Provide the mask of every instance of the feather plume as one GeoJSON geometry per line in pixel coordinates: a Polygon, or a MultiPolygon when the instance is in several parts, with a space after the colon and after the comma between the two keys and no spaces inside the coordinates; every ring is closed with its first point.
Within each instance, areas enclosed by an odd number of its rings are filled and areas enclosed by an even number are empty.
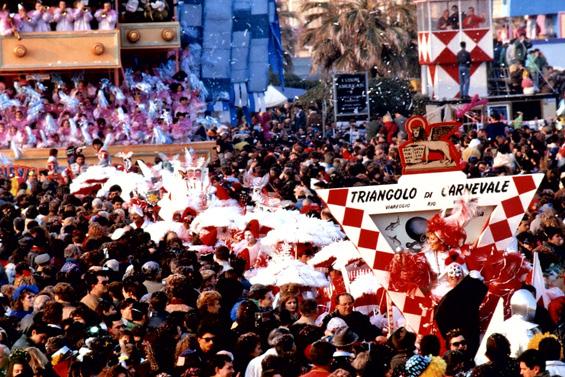
{"type": "Polygon", "coordinates": [[[331,263],[332,268],[340,270],[352,262],[362,258],[358,250],[351,241],[347,240],[348,241],[338,241],[325,246],[308,261],[308,264],[314,267],[331,263]]]}
{"type": "Polygon", "coordinates": [[[359,276],[352,281],[349,286],[349,291],[355,299],[362,297],[364,295],[375,295],[378,289],[382,287],[382,284],[378,280],[375,275],[371,272],[359,276]]]}
{"type": "Polygon", "coordinates": [[[265,245],[275,245],[280,242],[297,243],[310,243],[319,246],[324,246],[343,239],[344,234],[336,224],[326,221],[306,216],[295,211],[278,210],[276,214],[286,219],[282,226],[279,226],[270,231],[262,241],[265,245]]]}
{"type": "Polygon", "coordinates": [[[102,88],[100,88],[97,93],[97,98],[98,106],[103,109],[107,109],[109,106],[108,100],[107,100],[102,88]]]}
{"type": "Polygon", "coordinates": [[[70,118],[69,120],[70,128],[70,134],[72,138],[78,139],[80,135],[76,122],[74,118],[70,118]]]}
{"type": "Polygon", "coordinates": [[[242,208],[233,206],[235,207],[215,207],[209,208],[200,213],[193,221],[190,228],[197,233],[202,229],[209,226],[220,227],[226,227],[232,229],[243,229],[245,225],[243,222],[242,208]]]}
{"type": "Polygon", "coordinates": [[[324,274],[316,270],[312,267],[288,256],[280,255],[274,255],[266,268],[260,268],[255,271],[255,276],[249,277],[251,284],[257,284],[281,286],[287,284],[295,284],[306,287],[326,287],[329,283],[324,274]]]}
{"type": "Polygon", "coordinates": [[[167,232],[172,231],[179,235],[181,234],[183,225],[182,223],[171,221],[158,221],[147,226],[144,231],[150,234],[151,240],[155,242],[155,243],[159,243],[163,238],[167,232]]]}
{"type": "Polygon", "coordinates": [[[5,111],[12,107],[20,107],[21,105],[20,101],[16,99],[12,99],[5,93],[1,93],[0,96],[0,110],[5,111]]]}
{"type": "Polygon", "coordinates": [[[12,159],[8,156],[4,154],[0,153],[0,165],[5,166],[9,166],[13,165],[13,159],[12,159]]]}
{"type": "Polygon", "coordinates": [[[112,167],[113,172],[99,190],[96,196],[106,196],[111,186],[118,185],[122,188],[121,198],[128,202],[131,198],[131,194],[136,192],[141,194],[144,197],[150,189],[149,183],[147,181],[142,175],[135,173],[121,171],[112,167]]]}
{"type": "Polygon", "coordinates": [[[455,224],[461,227],[465,226],[471,219],[477,215],[478,205],[478,201],[475,199],[471,199],[468,193],[466,196],[457,200],[453,209],[450,215],[444,218],[447,224],[455,224]]]}
{"type": "Polygon", "coordinates": [[[121,105],[123,105],[125,102],[126,98],[123,92],[119,87],[116,86],[112,86],[111,85],[110,90],[114,95],[116,104],[121,105]]]}
{"type": "Polygon", "coordinates": [[[14,160],[19,160],[22,156],[22,151],[14,140],[11,140],[10,143],[10,148],[12,151],[14,156],[14,160]]]}
{"type": "Polygon", "coordinates": [[[85,144],[90,145],[91,145],[93,140],[91,136],[88,131],[88,125],[85,121],[84,123],[80,124],[80,131],[83,137],[85,144]]]}
{"type": "Polygon", "coordinates": [[[27,144],[29,145],[33,145],[37,144],[37,139],[35,135],[34,135],[30,126],[26,126],[25,129],[25,130],[27,137],[27,144]]]}

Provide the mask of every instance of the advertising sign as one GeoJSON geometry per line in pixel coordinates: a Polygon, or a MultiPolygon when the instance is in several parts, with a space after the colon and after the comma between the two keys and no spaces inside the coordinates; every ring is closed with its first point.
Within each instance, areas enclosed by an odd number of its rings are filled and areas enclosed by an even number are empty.
{"type": "Polygon", "coordinates": [[[333,84],[335,104],[334,109],[336,121],[344,119],[348,120],[351,118],[358,120],[370,118],[369,117],[368,78],[367,73],[356,73],[352,74],[336,74],[333,78],[333,84]]]}

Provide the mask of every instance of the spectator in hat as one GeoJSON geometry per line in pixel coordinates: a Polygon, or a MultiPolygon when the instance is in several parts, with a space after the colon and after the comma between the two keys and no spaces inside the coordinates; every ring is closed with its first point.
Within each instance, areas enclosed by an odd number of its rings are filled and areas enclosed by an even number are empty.
{"type": "Polygon", "coordinates": [[[354,376],[355,371],[351,364],[355,357],[354,345],[359,340],[359,336],[349,328],[342,328],[336,332],[331,341],[331,343],[336,349],[333,355],[332,370],[343,369],[348,371],[354,376]]]}
{"type": "Polygon", "coordinates": [[[142,265],[141,271],[145,279],[142,284],[146,287],[148,293],[151,294],[155,292],[163,290],[163,283],[159,280],[160,272],[160,267],[158,263],[154,261],[148,261],[142,265]]]}
{"type": "Polygon", "coordinates": [[[27,315],[31,314],[33,311],[33,304],[36,296],[39,291],[36,285],[20,285],[14,292],[12,297],[13,301],[12,309],[9,316],[13,317],[19,321],[27,315]]]}
{"type": "Polygon", "coordinates": [[[331,341],[331,340],[336,333],[340,330],[348,327],[346,322],[342,319],[338,317],[335,317],[330,320],[327,325],[324,334],[325,334],[325,338],[326,340],[331,341]]]}

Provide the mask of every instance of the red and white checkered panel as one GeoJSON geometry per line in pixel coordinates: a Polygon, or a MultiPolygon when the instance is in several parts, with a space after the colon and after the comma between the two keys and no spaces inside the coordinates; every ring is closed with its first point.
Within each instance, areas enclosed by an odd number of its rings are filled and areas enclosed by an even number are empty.
{"type": "MultiPolygon", "coordinates": [[[[337,188],[317,191],[318,195],[327,205],[335,219],[340,223],[349,239],[356,245],[367,264],[372,267],[377,278],[383,286],[387,288],[389,275],[386,269],[395,253],[370,216],[378,214],[365,204],[351,204],[349,196],[350,188],[337,188]]],[[[477,245],[482,249],[495,247],[499,250],[505,250],[516,231],[520,221],[532,200],[543,178],[542,174],[524,175],[511,177],[515,187],[510,187],[507,196],[501,195],[499,204],[495,208],[485,228],[479,237],[477,245]]],[[[431,297],[425,297],[420,291],[413,297],[403,293],[389,291],[392,301],[404,315],[407,321],[407,325],[414,331],[424,335],[430,330],[426,327],[430,322],[431,310],[431,297]]]]}
{"type": "Polygon", "coordinates": [[[430,32],[418,32],[418,47],[419,63],[422,65],[429,64],[431,60],[430,59],[431,53],[429,40],[430,36],[430,32]]]}
{"type": "Polygon", "coordinates": [[[444,65],[457,63],[456,57],[460,49],[460,42],[465,41],[467,45],[467,49],[471,54],[473,62],[487,62],[493,60],[493,47],[492,32],[489,28],[477,29],[457,31],[453,30],[447,31],[419,32],[419,49],[423,49],[420,59],[420,64],[435,64],[444,65]]]}
{"type": "MultiPolygon", "coordinates": [[[[430,65],[425,67],[428,77],[427,77],[429,85],[428,92],[432,98],[438,99],[451,98],[455,98],[459,96],[459,76],[457,65],[430,65]]],[[[471,71],[471,79],[469,92],[470,96],[477,94],[481,97],[485,97],[488,95],[487,80],[487,63],[473,64],[471,71]]]]}
{"type": "Polygon", "coordinates": [[[477,246],[483,248],[488,248],[495,247],[499,250],[505,250],[511,241],[523,216],[533,199],[537,189],[544,177],[540,175],[524,175],[512,177],[518,194],[515,196],[502,200],[499,206],[494,209],[489,222],[479,238],[477,246]]]}

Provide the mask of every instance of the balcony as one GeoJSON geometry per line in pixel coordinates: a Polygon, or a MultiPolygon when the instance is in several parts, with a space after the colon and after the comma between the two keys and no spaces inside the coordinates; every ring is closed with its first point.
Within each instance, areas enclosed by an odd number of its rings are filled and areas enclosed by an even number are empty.
{"type": "Polygon", "coordinates": [[[119,37],[119,30],[111,30],[107,31],[69,32],[22,33],[20,41],[15,36],[5,37],[0,37],[0,72],[62,70],[89,69],[112,69],[121,67],[119,37]]]}
{"type": "Polygon", "coordinates": [[[171,49],[180,48],[180,24],[177,22],[152,22],[150,23],[123,23],[119,25],[121,36],[121,47],[123,50],[144,49],[171,49]]]}

